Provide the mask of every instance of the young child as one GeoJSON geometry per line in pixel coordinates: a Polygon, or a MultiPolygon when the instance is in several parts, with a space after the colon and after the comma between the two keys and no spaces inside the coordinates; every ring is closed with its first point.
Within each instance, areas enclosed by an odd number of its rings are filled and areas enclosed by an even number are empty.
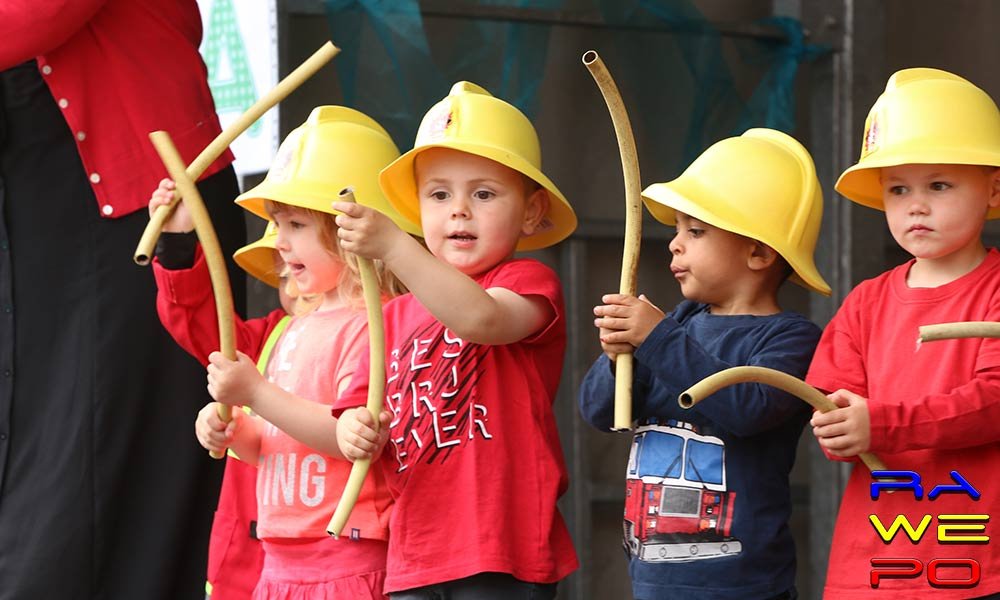
{"type": "MultiPolygon", "coordinates": [[[[285,600],[320,597],[383,598],[387,528],[391,499],[379,474],[368,478],[347,527],[350,534],[336,541],[324,532],[351,466],[342,458],[335,436],[336,420],[329,416],[330,405],[349,382],[361,354],[367,350],[367,330],[356,263],[339,248],[330,200],[346,187],[355,187],[357,200],[393,213],[377,188],[377,172],[399,155],[386,131],[362,113],[343,107],[320,107],[282,143],[265,181],[236,199],[238,204],[257,215],[272,217],[278,230],[275,247],[301,294],[320,296],[316,310],[293,318],[275,346],[264,379],[244,352],[233,362],[214,351],[209,357],[208,377],[210,394],[219,402],[252,408],[255,418],[235,410],[231,424],[222,423],[211,404],[201,410],[195,427],[199,442],[214,452],[229,447],[244,461],[257,466],[258,533],[266,558],[253,598],[285,600]]],[[[208,330],[187,329],[187,336],[205,335],[208,330]]],[[[383,294],[390,295],[389,277],[383,276],[383,294]]]]}
{"type": "Polygon", "coordinates": [[[830,289],[815,267],[813,255],[822,217],[822,193],[810,155],[796,140],[776,130],[754,129],[712,145],[674,181],[649,185],[642,198],[655,219],[677,228],[670,245],[670,269],[685,299],[666,317],[643,296],[608,294],[594,310],[604,355],[595,362],[582,383],[578,399],[585,420],[606,432],[613,423],[615,355],[634,351],[633,409],[637,424],[626,473],[624,540],[635,599],[796,599],[794,543],[788,526],[791,504],[788,476],[794,461],[797,443],[809,414],[807,404],[773,387],[748,383],[727,387],[686,411],[677,404],[680,393],[706,377],[729,367],[748,365],[766,367],[803,377],[821,331],[805,317],[779,308],[777,291],[787,277],[810,290],[829,295],[830,289]]]}
{"type": "MultiPolygon", "coordinates": [[[[257,508],[255,496],[257,468],[230,455],[227,459],[209,544],[206,595],[214,600],[249,600],[258,580],[263,560],[263,553],[256,535],[257,508]]],[[[170,331],[175,328],[168,324],[194,324],[199,317],[214,319],[214,300],[211,295],[204,257],[197,252],[197,239],[192,230],[193,226],[185,205],[181,203],[164,226],[153,265],[158,287],[157,305],[160,318],[170,331]],[[196,290],[187,303],[178,302],[185,294],[175,295],[175,290],[196,290]]],[[[250,275],[277,289],[281,306],[262,318],[243,321],[237,317],[235,323],[241,351],[255,357],[259,368],[266,366],[275,343],[289,320],[288,315],[303,312],[302,304],[309,301],[298,295],[290,278],[279,275],[284,265],[274,247],[277,233],[273,223],[269,222],[261,238],[237,251],[232,258],[250,275]]],[[[219,348],[218,335],[199,335],[191,338],[175,338],[182,347],[206,365],[208,354],[219,348]]],[[[162,204],[169,202],[170,193],[157,194],[150,204],[150,215],[162,204]]],[[[165,179],[161,184],[165,190],[173,190],[173,182],[165,179]]],[[[209,331],[215,325],[213,320],[199,325],[209,331]]]]}
{"type": "MultiPolygon", "coordinates": [[[[855,287],[824,331],[806,381],[827,392],[840,409],[812,416],[813,433],[828,457],[847,461],[864,451],[876,452],[890,469],[917,471],[927,492],[939,484],[955,485],[954,470],[982,495],[978,501],[961,491],[917,500],[912,489],[871,497],[871,477],[865,468],[854,468],[843,496],[833,538],[825,591],[829,598],[866,598],[896,590],[911,598],[971,598],[1000,592],[1000,554],[983,542],[939,543],[934,534],[937,517],[919,544],[901,532],[884,542],[868,515],[875,515],[887,529],[900,514],[916,528],[925,515],[990,515],[1000,506],[1000,482],[996,475],[1000,452],[1000,341],[992,339],[945,340],[915,346],[919,326],[944,322],[1000,320],[1000,252],[985,248],[980,237],[986,219],[1000,217],[1000,114],[988,94],[959,76],[935,69],[915,68],[894,73],[868,115],[859,162],[844,172],[835,189],[856,203],[883,210],[893,238],[913,259],[855,287]],[[977,586],[930,586],[926,575],[882,578],[875,590],[871,575],[874,557],[914,557],[924,565],[936,558],[978,561],[982,574],[977,586]]],[[[941,579],[971,580],[971,568],[944,565],[937,574],[941,579]]],[[[960,525],[941,523],[980,536],[984,522],[971,517],[960,525]]]]}
{"type": "MultiPolygon", "coordinates": [[[[383,260],[411,291],[385,305],[387,382],[386,403],[392,414],[390,439],[394,450],[379,462],[389,474],[395,503],[391,519],[386,587],[391,598],[465,598],[504,599],[553,598],[557,582],[578,567],[575,551],[556,503],[569,484],[552,408],[560,376],[566,339],[563,299],[557,274],[534,259],[514,259],[514,251],[542,248],[559,242],[575,229],[576,218],[568,202],[540,169],[540,148],[532,123],[514,107],[473,84],[461,81],[423,117],[414,148],[381,172],[380,184],[394,206],[413,223],[422,223],[426,250],[377,212],[364,207],[335,203],[342,247],[354,253],[383,260]]],[[[344,411],[337,431],[347,456],[372,449],[373,423],[366,409],[344,411]]],[[[348,409],[366,403],[367,360],[335,406],[348,409]]]]}

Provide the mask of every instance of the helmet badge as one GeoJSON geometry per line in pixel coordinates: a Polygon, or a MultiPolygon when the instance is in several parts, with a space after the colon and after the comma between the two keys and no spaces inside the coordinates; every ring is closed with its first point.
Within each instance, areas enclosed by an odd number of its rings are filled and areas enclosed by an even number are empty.
{"type": "Polygon", "coordinates": [[[431,109],[423,122],[417,137],[421,140],[420,145],[437,142],[446,137],[447,129],[453,124],[453,114],[451,108],[451,104],[447,99],[439,103],[431,109]]]}
{"type": "Polygon", "coordinates": [[[864,156],[876,150],[877,150],[879,141],[879,124],[875,114],[873,113],[869,127],[865,133],[863,152],[864,156]]]}

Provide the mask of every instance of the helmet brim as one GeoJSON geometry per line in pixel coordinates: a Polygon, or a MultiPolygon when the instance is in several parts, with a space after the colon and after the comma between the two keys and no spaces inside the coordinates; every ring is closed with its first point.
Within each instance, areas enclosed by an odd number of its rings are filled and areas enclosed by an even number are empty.
{"type": "Polygon", "coordinates": [[[402,218],[419,228],[421,224],[420,212],[414,165],[416,157],[421,153],[432,148],[448,148],[487,158],[513,169],[535,181],[548,193],[549,201],[548,210],[540,225],[532,235],[522,237],[517,246],[517,251],[531,251],[554,245],[569,236],[577,227],[577,218],[570,204],[552,181],[533,165],[516,154],[489,145],[450,140],[446,142],[423,145],[405,153],[381,171],[379,181],[385,195],[402,218]]]}
{"type": "Polygon", "coordinates": [[[280,278],[275,268],[276,264],[276,254],[274,236],[266,236],[237,250],[233,256],[234,261],[245,271],[255,278],[274,288],[278,288],[280,284],[280,278]]]}
{"type": "MultiPolygon", "coordinates": [[[[836,191],[855,203],[885,212],[880,177],[880,169],[910,164],[956,164],[1000,167],[1000,155],[966,148],[945,148],[937,147],[933,149],[921,149],[905,151],[883,152],[875,156],[869,155],[862,161],[844,171],[834,186],[836,191]],[[942,160],[943,155],[948,160],[942,160]]],[[[990,220],[1000,218],[1000,207],[989,209],[986,219],[990,220]]]]}
{"type": "Polygon", "coordinates": [[[676,212],[681,212],[714,227],[766,243],[782,256],[794,272],[790,277],[793,282],[808,289],[827,296],[831,295],[831,289],[820,274],[811,256],[801,257],[790,248],[780,247],[765,240],[759,240],[757,235],[715,211],[708,209],[706,205],[725,206],[725,199],[705,200],[714,196],[713,191],[704,188],[691,179],[682,176],[670,182],[652,184],[642,191],[642,198],[646,207],[657,220],[669,226],[676,226],[676,212]],[[691,198],[701,198],[703,202],[694,202],[691,198]]]}

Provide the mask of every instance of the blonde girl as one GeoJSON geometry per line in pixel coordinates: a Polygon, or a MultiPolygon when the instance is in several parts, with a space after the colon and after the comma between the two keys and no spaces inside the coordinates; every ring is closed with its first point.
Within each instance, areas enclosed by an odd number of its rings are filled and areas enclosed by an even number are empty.
{"type": "MultiPolygon", "coordinates": [[[[295,315],[276,343],[263,376],[248,356],[239,351],[235,362],[214,351],[209,357],[208,388],[215,401],[251,408],[253,416],[234,410],[232,422],[221,422],[212,404],[199,411],[195,433],[206,450],[232,449],[242,460],[257,466],[258,533],[264,549],[264,566],[253,598],[272,600],[304,600],[314,598],[383,598],[390,498],[383,479],[375,472],[368,478],[343,536],[334,540],[324,531],[351,469],[335,441],[337,422],[329,409],[350,380],[360,356],[367,351],[367,328],[356,261],[339,247],[331,202],[344,187],[354,187],[358,201],[397,217],[379,193],[376,174],[399,154],[385,130],[364,114],[345,107],[320,107],[285,139],[264,182],[236,199],[243,208],[276,223],[275,247],[284,265],[284,272],[302,296],[315,298],[315,309],[295,315]]],[[[395,292],[391,277],[377,264],[384,298],[395,292]]],[[[379,440],[372,438],[372,451],[379,440]]]]}

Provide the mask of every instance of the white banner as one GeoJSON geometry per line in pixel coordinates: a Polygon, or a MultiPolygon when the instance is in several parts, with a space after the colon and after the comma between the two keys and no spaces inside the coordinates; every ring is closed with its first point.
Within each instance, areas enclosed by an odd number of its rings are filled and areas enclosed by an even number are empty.
{"type": "MultiPolygon", "coordinates": [[[[200,50],[208,69],[210,86],[223,128],[246,111],[261,96],[276,85],[278,76],[277,17],[275,0],[198,0],[204,31],[200,50]]],[[[235,169],[241,180],[244,175],[267,171],[279,144],[279,129],[278,108],[274,107],[234,141],[231,147],[236,157],[235,169]]]]}

